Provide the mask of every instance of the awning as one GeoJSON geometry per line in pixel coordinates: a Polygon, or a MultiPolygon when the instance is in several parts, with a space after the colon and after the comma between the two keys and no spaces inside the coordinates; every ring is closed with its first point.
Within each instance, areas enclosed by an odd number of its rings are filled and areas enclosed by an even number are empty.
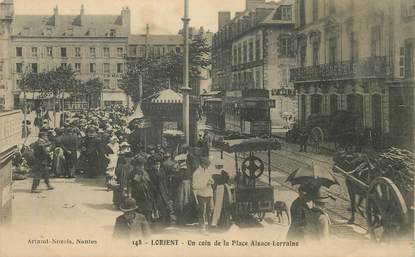
{"type": "MultiPolygon", "coordinates": [[[[52,95],[48,95],[43,97],[40,96],[43,95],[39,92],[26,92],[26,98],[27,100],[36,99],[34,100],[41,99],[52,99],[53,97],[52,95]]],[[[65,99],[71,97],[71,94],[66,92],[63,95],[65,99]]],[[[24,93],[22,92],[20,92],[19,98],[22,99],[24,99],[24,93]]],[[[57,97],[57,99],[61,99],[62,98],[62,94],[59,94],[57,97]]]]}
{"type": "Polygon", "coordinates": [[[200,94],[200,96],[215,96],[219,94],[220,93],[222,92],[220,91],[211,91],[209,92],[208,92],[200,94]]]}

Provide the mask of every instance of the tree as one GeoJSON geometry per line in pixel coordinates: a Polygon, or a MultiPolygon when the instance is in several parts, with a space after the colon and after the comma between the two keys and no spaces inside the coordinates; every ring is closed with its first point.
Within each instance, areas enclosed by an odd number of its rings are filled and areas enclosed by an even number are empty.
{"type": "Polygon", "coordinates": [[[94,107],[98,107],[101,99],[101,95],[103,90],[103,84],[101,80],[97,78],[93,78],[95,79],[89,79],[88,81],[84,82],[80,82],[77,88],[77,94],[80,95],[84,96],[87,102],[89,107],[94,106],[94,107]]]}
{"type": "MultiPolygon", "coordinates": [[[[147,97],[159,91],[164,88],[167,88],[169,83],[172,89],[178,90],[183,83],[183,54],[174,52],[157,57],[153,56],[138,58],[132,63],[129,64],[129,67],[121,82],[121,87],[127,95],[131,96],[134,102],[139,101],[139,86],[140,76],[143,78],[143,97],[147,97]]],[[[189,75],[191,80],[198,79],[200,75],[200,69],[206,69],[210,64],[210,48],[207,43],[207,39],[200,35],[201,36],[195,36],[189,46],[189,75]]]]}
{"type": "Polygon", "coordinates": [[[41,98],[49,96],[53,96],[54,116],[54,126],[56,126],[56,100],[60,95],[61,93],[68,92],[72,92],[74,89],[74,87],[77,83],[75,77],[75,73],[70,66],[65,67],[59,67],[54,70],[38,73],[28,72],[23,75],[21,83],[21,86],[25,93],[27,90],[39,92],[41,98]]]}

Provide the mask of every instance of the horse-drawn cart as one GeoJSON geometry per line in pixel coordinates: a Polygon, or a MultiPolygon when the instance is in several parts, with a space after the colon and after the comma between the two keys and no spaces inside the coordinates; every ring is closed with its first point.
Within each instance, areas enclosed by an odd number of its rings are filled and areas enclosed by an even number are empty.
{"type": "Polygon", "coordinates": [[[264,218],[266,212],[273,212],[274,196],[273,186],[271,186],[271,164],[270,151],[281,149],[281,145],[278,141],[273,139],[253,138],[247,139],[238,139],[224,140],[219,148],[220,148],[223,156],[223,151],[234,154],[236,174],[235,181],[235,204],[233,212],[234,217],[245,217],[249,215],[254,216],[260,220],[264,218]],[[261,152],[266,150],[268,153],[268,183],[258,180],[262,175],[265,170],[265,164],[259,157],[255,156],[255,152],[261,152]],[[247,155],[242,161],[242,163],[239,163],[240,155],[247,155]]]}
{"type": "MultiPolygon", "coordinates": [[[[365,213],[369,234],[372,239],[379,242],[384,242],[399,238],[413,238],[414,228],[414,201],[413,178],[413,171],[403,172],[390,164],[386,165],[388,170],[384,170],[384,165],[371,166],[368,158],[366,163],[361,163],[358,167],[351,171],[347,171],[336,165],[334,167],[334,171],[342,173],[352,186],[365,193],[366,197],[366,209],[365,213]]],[[[383,155],[377,160],[381,160],[386,157],[389,162],[396,161],[389,157],[391,152],[398,152],[395,148],[383,155]]]]}

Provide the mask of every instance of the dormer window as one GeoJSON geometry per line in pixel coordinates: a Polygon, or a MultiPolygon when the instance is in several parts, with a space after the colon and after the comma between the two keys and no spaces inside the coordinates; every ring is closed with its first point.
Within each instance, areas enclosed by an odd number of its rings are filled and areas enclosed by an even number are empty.
{"type": "Polygon", "coordinates": [[[110,37],[115,37],[116,35],[116,29],[111,29],[110,32],[110,37]]]}

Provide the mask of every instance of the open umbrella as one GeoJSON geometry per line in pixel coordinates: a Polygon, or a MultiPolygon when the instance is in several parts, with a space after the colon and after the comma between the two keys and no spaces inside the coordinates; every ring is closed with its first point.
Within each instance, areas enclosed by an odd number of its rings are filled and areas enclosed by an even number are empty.
{"type": "Polygon", "coordinates": [[[291,183],[293,185],[299,185],[312,184],[316,185],[318,184],[324,186],[328,188],[333,185],[339,184],[337,180],[329,170],[321,166],[317,166],[313,164],[309,166],[303,167],[297,169],[289,175],[286,181],[291,183]]]}
{"type": "Polygon", "coordinates": [[[139,103],[135,109],[134,113],[126,119],[127,123],[129,123],[135,120],[141,119],[144,118],[144,115],[142,111],[141,106],[139,103]]]}

